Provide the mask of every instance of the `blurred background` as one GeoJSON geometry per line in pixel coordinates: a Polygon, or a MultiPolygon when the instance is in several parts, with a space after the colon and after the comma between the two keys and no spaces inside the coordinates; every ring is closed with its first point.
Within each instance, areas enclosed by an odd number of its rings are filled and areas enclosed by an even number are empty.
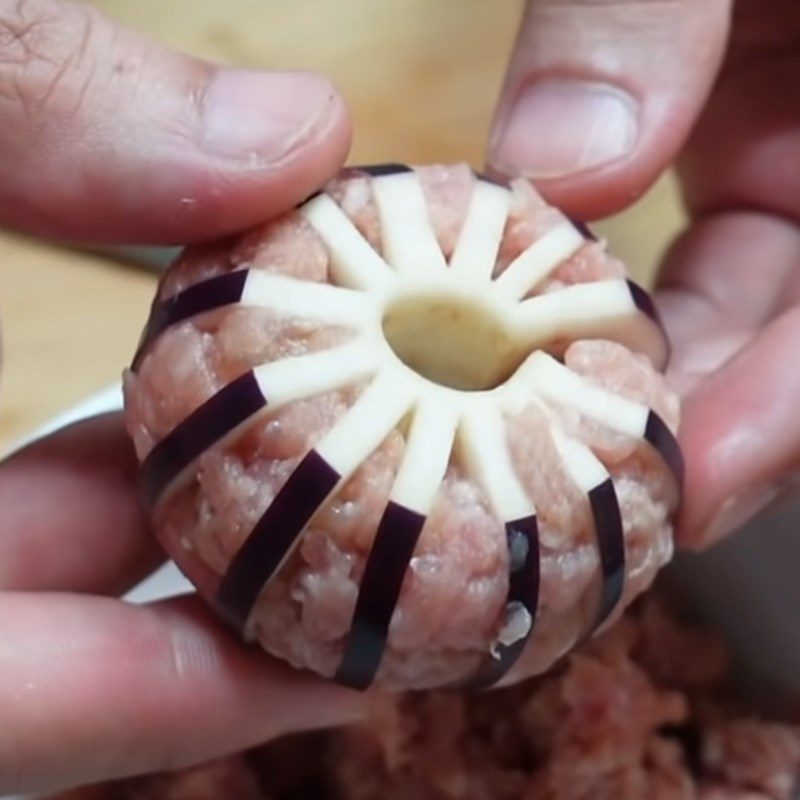
{"type": "MultiPolygon", "coordinates": [[[[120,21],[178,49],[246,67],[316,69],[327,73],[339,86],[353,110],[355,130],[352,161],[452,162],[462,159],[479,168],[491,116],[522,8],[521,0],[488,3],[484,0],[302,0],[94,0],[93,4],[120,21]]],[[[161,252],[124,251],[111,255],[78,252],[0,231],[0,322],[3,350],[0,383],[0,450],[62,409],[118,379],[135,346],[153,291],[161,252]]],[[[632,210],[597,226],[640,281],[649,282],[660,254],[682,220],[673,182],[666,177],[632,210]]]]}

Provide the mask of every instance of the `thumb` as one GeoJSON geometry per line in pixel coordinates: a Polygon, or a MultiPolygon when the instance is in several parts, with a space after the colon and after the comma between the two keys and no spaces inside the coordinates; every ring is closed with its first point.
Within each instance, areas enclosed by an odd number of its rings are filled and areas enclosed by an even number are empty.
{"type": "Polygon", "coordinates": [[[629,204],[655,180],[681,147],[708,94],[722,57],[729,25],[730,0],[641,0],[529,0],[495,117],[488,155],[489,166],[503,175],[521,174],[533,179],[549,200],[575,216],[592,218],[605,215],[629,204]]]}
{"type": "Polygon", "coordinates": [[[55,0],[0,0],[0,223],[38,234],[99,241],[179,242],[222,235],[257,222],[300,201],[336,172],[347,154],[350,132],[346,109],[335,89],[322,77],[306,72],[261,72],[219,68],[204,61],[173,53],[138,35],[120,28],[91,7],[55,0]]]}

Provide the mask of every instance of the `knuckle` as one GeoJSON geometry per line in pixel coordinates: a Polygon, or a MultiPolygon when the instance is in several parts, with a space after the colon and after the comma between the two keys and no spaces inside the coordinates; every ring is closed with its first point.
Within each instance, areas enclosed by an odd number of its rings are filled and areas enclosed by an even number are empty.
{"type": "Polygon", "coordinates": [[[97,36],[97,17],[90,8],[80,5],[68,5],[52,0],[0,0],[0,98],[18,107],[28,116],[34,118],[51,111],[74,117],[82,108],[88,86],[92,83],[94,71],[93,44],[97,36]]]}

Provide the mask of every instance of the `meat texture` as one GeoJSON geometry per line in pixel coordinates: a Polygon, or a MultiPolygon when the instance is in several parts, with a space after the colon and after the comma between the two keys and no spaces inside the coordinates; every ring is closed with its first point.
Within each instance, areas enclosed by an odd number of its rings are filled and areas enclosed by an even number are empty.
{"type": "MultiPolygon", "coordinates": [[[[431,688],[465,681],[484,661],[503,628],[509,583],[508,554],[503,523],[454,453],[408,569],[392,620],[378,682],[392,688],[431,688]]],[[[332,677],[340,662],[368,553],[405,449],[405,432],[394,430],[312,520],[295,552],[261,595],[251,618],[253,634],[266,650],[298,666],[332,677]]],[[[247,425],[236,438],[201,455],[191,479],[156,510],[154,521],[157,534],[180,566],[199,564],[219,578],[304,454],[344,415],[364,387],[355,385],[290,404],[247,425]]],[[[164,331],[135,370],[125,375],[127,425],[140,458],[214,393],[251,367],[289,356],[323,350],[352,339],[354,330],[287,317],[268,310],[234,305],[188,319],[164,331]]],[[[541,536],[541,587],[535,629],[513,678],[544,671],[586,634],[597,609],[599,558],[588,502],[561,466],[542,408],[534,404],[506,417],[507,439],[517,475],[536,506],[541,536]]],[[[645,442],[618,434],[568,409],[551,408],[566,430],[589,446],[611,474],[622,512],[627,563],[623,606],[645,589],[673,551],[670,518],[677,499],[674,481],[645,442]]],[[[159,302],[202,280],[244,267],[316,282],[331,281],[330,256],[320,238],[298,212],[291,212],[236,240],[188,249],[163,278],[159,302]]],[[[613,342],[595,339],[574,341],[564,353],[564,364],[590,382],[652,407],[675,432],[679,416],[677,400],[648,359],[613,342]]],[[[465,166],[418,168],[438,243],[446,257],[453,252],[476,179],[465,166]]],[[[494,273],[501,273],[512,259],[564,218],[545,203],[526,182],[513,185],[513,202],[494,273]]],[[[603,243],[590,241],[532,290],[532,294],[556,291],[571,284],[617,278],[624,272],[620,263],[606,254],[603,243]]],[[[380,250],[380,233],[368,175],[348,171],[327,188],[362,234],[380,250]]],[[[669,762],[668,752],[652,756],[669,762]]]]}

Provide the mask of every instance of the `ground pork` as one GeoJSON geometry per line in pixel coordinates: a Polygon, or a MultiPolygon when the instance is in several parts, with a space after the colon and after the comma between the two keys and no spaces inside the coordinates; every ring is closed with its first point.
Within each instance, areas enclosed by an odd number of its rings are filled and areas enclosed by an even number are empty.
{"type": "MultiPolygon", "coordinates": [[[[408,570],[392,621],[378,682],[394,688],[427,688],[453,684],[470,676],[483,663],[504,622],[508,586],[508,556],[503,523],[491,510],[485,494],[466,472],[454,454],[408,570]]],[[[340,661],[367,556],[404,452],[403,432],[394,430],[314,518],[289,561],[261,595],[252,616],[254,634],[266,650],[296,665],[332,677],[340,661]]],[[[354,386],[295,402],[253,422],[234,441],[208,450],[197,463],[191,480],[156,511],[153,525],[168,551],[191,575],[196,564],[219,578],[306,451],[352,406],[364,386],[354,386]]],[[[353,338],[354,330],[283,317],[267,310],[232,306],[187,320],[163,332],[134,371],[125,374],[126,421],[140,458],[204,401],[248,368],[282,358],[326,349],[353,338]]],[[[599,589],[598,554],[588,502],[561,467],[546,422],[533,406],[506,418],[509,447],[518,477],[536,505],[541,531],[542,558],[540,599],[534,632],[516,677],[543,671],[584,636],[595,612],[599,589]]],[[[555,409],[568,432],[588,444],[609,469],[620,501],[626,542],[627,572],[623,606],[646,588],[672,553],[670,516],[678,500],[673,480],[646,443],[621,436],[564,409],[555,409]]],[[[331,281],[328,251],[311,226],[295,210],[233,241],[187,250],[161,281],[160,301],[203,279],[245,266],[317,282],[331,281]]],[[[678,424],[678,402],[648,359],[610,341],[573,342],[563,358],[568,367],[594,383],[654,408],[674,432],[678,424]]],[[[454,251],[476,179],[467,166],[419,168],[418,172],[438,243],[446,257],[454,251]]],[[[545,203],[526,181],[514,183],[511,209],[494,274],[565,217],[545,203]]],[[[624,271],[599,242],[588,242],[530,293],[555,291],[567,284],[616,278],[624,271]]],[[[368,241],[380,250],[380,233],[369,176],[351,169],[327,188],[368,241]]]]}

